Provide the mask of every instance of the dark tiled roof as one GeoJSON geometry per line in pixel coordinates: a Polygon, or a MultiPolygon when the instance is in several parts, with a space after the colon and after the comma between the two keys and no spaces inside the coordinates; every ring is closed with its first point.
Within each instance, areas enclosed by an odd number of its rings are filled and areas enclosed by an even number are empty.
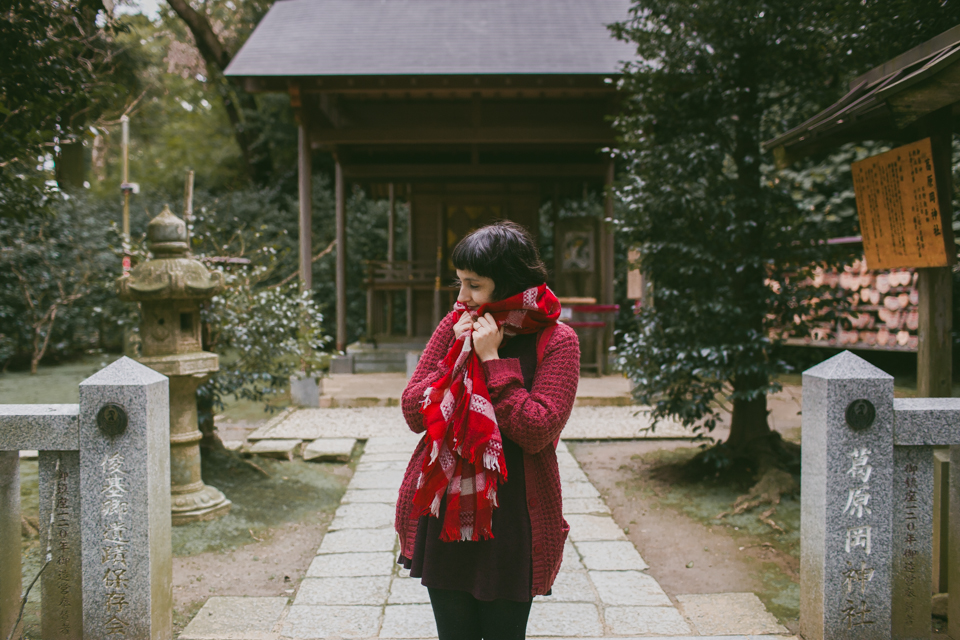
{"type": "Polygon", "coordinates": [[[230,76],[455,75],[492,74],[616,74],[620,61],[633,57],[633,47],[613,39],[605,25],[628,17],[629,0],[278,0],[225,71],[230,76]]]}
{"type": "Polygon", "coordinates": [[[855,79],[851,84],[849,92],[836,103],[795,128],[762,144],[764,150],[774,150],[779,166],[785,166],[802,157],[830,149],[850,141],[896,138],[895,132],[913,123],[919,118],[938,109],[960,102],[960,90],[957,79],[960,62],[960,26],[957,26],[855,79]]]}

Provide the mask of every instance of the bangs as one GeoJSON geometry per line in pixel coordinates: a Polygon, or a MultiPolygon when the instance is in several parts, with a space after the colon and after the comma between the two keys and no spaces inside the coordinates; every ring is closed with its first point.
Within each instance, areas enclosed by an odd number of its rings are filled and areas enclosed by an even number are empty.
{"type": "Polygon", "coordinates": [[[455,246],[450,259],[457,270],[470,271],[484,277],[493,277],[492,267],[499,252],[495,250],[495,244],[490,242],[486,235],[475,231],[467,236],[455,246]]]}

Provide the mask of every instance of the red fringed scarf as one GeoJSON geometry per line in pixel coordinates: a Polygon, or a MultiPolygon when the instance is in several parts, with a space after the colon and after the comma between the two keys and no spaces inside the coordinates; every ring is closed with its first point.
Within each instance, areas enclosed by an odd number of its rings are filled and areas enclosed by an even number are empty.
{"type": "MultiPolygon", "coordinates": [[[[413,501],[412,519],[428,513],[438,518],[442,495],[447,494],[446,512],[441,535],[443,541],[492,539],[492,511],[497,505],[497,486],[508,479],[500,434],[493,406],[487,390],[481,362],[472,349],[472,331],[465,331],[455,343],[442,361],[448,373],[425,391],[421,407],[429,443],[429,456],[425,459],[413,501]]],[[[492,314],[498,325],[504,327],[504,336],[534,333],[557,322],[561,305],[551,290],[544,284],[506,299],[484,305],[477,310],[476,315],[492,314]]],[[[459,317],[467,308],[458,301],[453,312],[459,317]]]]}

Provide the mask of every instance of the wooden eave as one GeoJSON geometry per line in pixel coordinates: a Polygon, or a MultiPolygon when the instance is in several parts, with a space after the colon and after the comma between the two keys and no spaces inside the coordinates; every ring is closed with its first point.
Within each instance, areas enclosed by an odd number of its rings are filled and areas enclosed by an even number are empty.
{"type": "Polygon", "coordinates": [[[611,93],[615,93],[615,74],[543,74],[529,75],[512,74],[508,75],[407,75],[373,76],[251,76],[238,78],[245,90],[252,93],[275,92],[287,92],[294,86],[302,93],[365,94],[372,98],[391,99],[427,96],[465,98],[478,94],[484,97],[513,97],[568,96],[573,97],[611,93]]]}
{"type": "Polygon", "coordinates": [[[960,25],[855,79],[849,92],[837,102],[797,127],[776,138],[762,143],[763,150],[773,150],[778,167],[783,168],[804,157],[827,151],[845,143],[872,140],[908,141],[919,137],[914,127],[920,118],[945,107],[952,107],[955,119],[960,113],[960,25]]]}

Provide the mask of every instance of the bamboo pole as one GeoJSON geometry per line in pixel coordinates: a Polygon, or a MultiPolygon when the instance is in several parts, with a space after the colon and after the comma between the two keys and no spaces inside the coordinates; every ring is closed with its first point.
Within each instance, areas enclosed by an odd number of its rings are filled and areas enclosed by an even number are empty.
{"type": "Polygon", "coordinates": [[[312,288],[312,185],[311,180],[312,170],[310,145],[306,125],[300,124],[298,135],[298,175],[299,197],[299,247],[301,290],[309,292],[312,288]]]}
{"type": "Polygon", "coordinates": [[[336,348],[338,352],[345,353],[347,336],[346,325],[347,321],[346,312],[346,253],[347,249],[344,181],[342,165],[338,157],[334,155],[335,165],[335,230],[337,246],[336,250],[335,275],[336,297],[336,348]]]}

